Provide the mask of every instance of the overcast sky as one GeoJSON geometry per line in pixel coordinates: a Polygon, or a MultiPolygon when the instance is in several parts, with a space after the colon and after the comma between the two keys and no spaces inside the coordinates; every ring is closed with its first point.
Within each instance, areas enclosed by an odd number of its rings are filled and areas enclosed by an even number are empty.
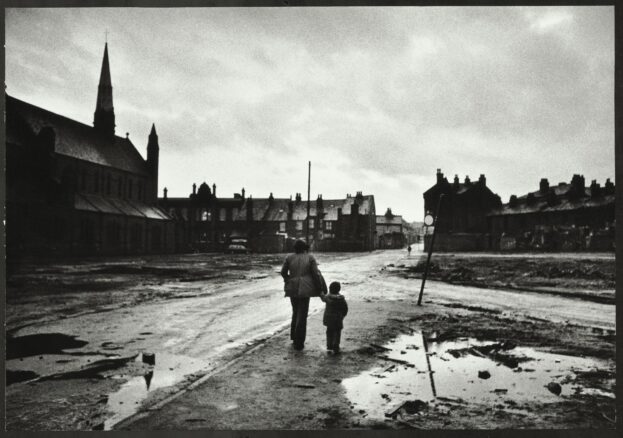
{"type": "Polygon", "coordinates": [[[144,157],[151,124],[155,122],[160,144],[160,194],[166,185],[170,196],[188,196],[193,182],[217,184],[217,196],[231,196],[242,188],[255,197],[286,197],[307,190],[307,161],[312,160],[312,197],[337,198],[360,191],[375,195],[378,215],[390,208],[410,221],[423,219],[422,193],[434,184],[437,167],[450,178],[486,174],[488,186],[506,202],[509,196],[538,189],[539,178],[548,177],[551,184],[570,180],[574,173],[584,174],[587,182],[614,177],[614,7],[426,7],[349,8],[9,9],[6,14],[6,80],[7,94],[91,125],[107,29],[117,134],[129,136],[144,157]]]}

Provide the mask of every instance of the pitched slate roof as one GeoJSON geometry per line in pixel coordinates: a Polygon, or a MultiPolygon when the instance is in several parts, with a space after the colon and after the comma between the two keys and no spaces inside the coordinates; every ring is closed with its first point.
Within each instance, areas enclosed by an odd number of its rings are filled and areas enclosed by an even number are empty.
{"type": "Polygon", "coordinates": [[[135,200],[126,200],[118,198],[106,197],[95,194],[77,193],[74,198],[74,208],[77,210],[97,212],[143,218],[162,220],[169,220],[172,218],[161,209],[135,200]]]}
{"type": "Polygon", "coordinates": [[[615,199],[615,195],[605,195],[597,198],[581,198],[572,200],[566,199],[561,199],[557,203],[550,205],[544,200],[539,200],[529,204],[522,202],[518,205],[512,208],[509,204],[504,204],[501,208],[491,211],[487,216],[498,216],[522,214],[536,213],[538,212],[545,213],[559,211],[567,211],[588,208],[604,207],[610,205],[614,205],[615,199]]]}
{"type": "Polygon", "coordinates": [[[402,216],[398,215],[394,215],[393,217],[388,217],[384,215],[380,216],[376,216],[376,224],[379,225],[401,225],[402,223],[402,216]]]}
{"type": "Polygon", "coordinates": [[[106,138],[96,131],[93,127],[6,95],[7,125],[7,140],[16,144],[23,144],[26,140],[23,132],[15,128],[17,121],[17,125],[25,123],[34,136],[44,127],[50,127],[54,130],[56,138],[55,153],[94,163],[143,175],[148,173],[145,161],[129,139],[116,136],[111,139],[106,138]]]}
{"type": "MultiPolygon", "coordinates": [[[[343,215],[350,215],[351,207],[356,200],[356,197],[348,196],[344,199],[334,200],[323,200],[323,205],[325,214],[324,217],[325,220],[336,221],[338,216],[337,211],[341,207],[343,215]]],[[[363,195],[361,200],[358,201],[360,214],[368,214],[374,205],[374,195],[363,195]]]]}
{"type": "MultiPolygon", "coordinates": [[[[253,214],[253,220],[258,221],[286,221],[288,217],[290,199],[286,198],[275,198],[271,201],[267,198],[252,198],[253,214]]],[[[337,220],[337,212],[338,208],[342,208],[342,215],[349,215],[351,210],[350,207],[355,201],[357,197],[350,196],[344,199],[328,200],[323,200],[323,204],[324,220],[328,220],[333,221],[337,220]]],[[[302,200],[298,202],[292,201],[293,206],[292,219],[297,221],[306,219],[307,215],[307,202],[302,200]]],[[[374,204],[374,195],[364,195],[359,202],[360,206],[359,210],[361,214],[368,214],[374,204]]],[[[243,221],[247,219],[247,210],[250,198],[246,198],[244,203],[234,220],[243,221]]],[[[310,200],[310,217],[315,217],[317,214],[317,200],[310,200]]]]}

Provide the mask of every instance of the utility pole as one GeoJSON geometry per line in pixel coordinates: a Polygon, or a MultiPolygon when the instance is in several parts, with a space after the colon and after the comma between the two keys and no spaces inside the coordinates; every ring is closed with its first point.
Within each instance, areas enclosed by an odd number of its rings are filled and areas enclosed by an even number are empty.
{"type": "Polygon", "coordinates": [[[306,243],[309,248],[309,234],[310,212],[310,188],[311,166],[311,161],[309,161],[308,164],[308,179],[307,206],[306,227],[306,243]]]}
{"type": "MultiPolygon", "coordinates": [[[[425,284],[428,272],[434,244],[436,233],[438,228],[437,223],[439,217],[441,202],[444,194],[440,194],[437,205],[437,208],[435,212],[435,217],[433,223],[434,228],[428,253],[427,261],[421,285],[421,289],[419,295],[417,305],[421,306],[422,297],[425,284]]],[[[426,217],[425,222],[426,224],[426,217]]]]}

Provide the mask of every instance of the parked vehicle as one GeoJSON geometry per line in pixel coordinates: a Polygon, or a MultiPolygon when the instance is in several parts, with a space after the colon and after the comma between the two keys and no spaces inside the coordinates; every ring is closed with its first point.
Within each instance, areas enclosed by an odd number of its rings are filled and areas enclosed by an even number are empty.
{"type": "Polygon", "coordinates": [[[242,253],[246,254],[250,252],[247,246],[247,239],[239,238],[235,238],[230,240],[230,243],[227,248],[227,252],[232,254],[235,253],[242,253]]]}

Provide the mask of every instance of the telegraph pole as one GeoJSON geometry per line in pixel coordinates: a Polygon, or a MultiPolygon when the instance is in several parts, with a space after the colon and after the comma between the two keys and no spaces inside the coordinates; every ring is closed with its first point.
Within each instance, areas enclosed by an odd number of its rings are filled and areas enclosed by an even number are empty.
{"type": "Polygon", "coordinates": [[[310,211],[310,187],[311,165],[311,161],[309,161],[308,164],[308,179],[307,206],[306,227],[306,243],[309,248],[309,233],[310,211]]]}

